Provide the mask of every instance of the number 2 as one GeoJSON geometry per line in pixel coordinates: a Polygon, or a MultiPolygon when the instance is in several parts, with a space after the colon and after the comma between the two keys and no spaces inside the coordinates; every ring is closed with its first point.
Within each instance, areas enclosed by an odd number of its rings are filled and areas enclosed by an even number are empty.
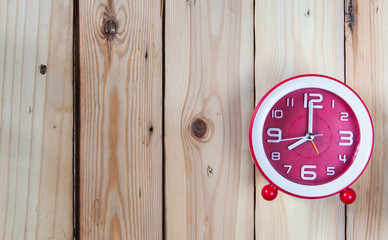
{"type": "Polygon", "coordinates": [[[346,112],[341,112],[340,121],[348,121],[349,114],[346,112]]]}

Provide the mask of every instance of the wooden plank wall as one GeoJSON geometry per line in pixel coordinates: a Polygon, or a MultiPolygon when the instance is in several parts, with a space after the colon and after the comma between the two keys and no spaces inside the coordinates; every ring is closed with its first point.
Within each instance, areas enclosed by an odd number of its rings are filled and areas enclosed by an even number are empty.
{"type": "Polygon", "coordinates": [[[75,1],[79,10],[74,23],[72,1],[55,0],[51,1],[0,0],[0,190],[0,239],[73,239],[73,211],[75,207],[75,239],[312,239],[385,239],[388,234],[388,184],[386,151],[388,109],[386,93],[388,89],[388,4],[384,1],[350,0],[340,1],[300,0],[290,1],[272,0],[95,0],[75,1]],[[248,149],[248,129],[250,117],[255,105],[269,88],[285,78],[304,73],[318,73],[338,78],[355,89],[365,101],[371,113],[375,129],[375,147],[371,162],[363,175],[353,186],[359,196],[354,204],[345,207],[336,196],[318,200],[297,199],[280,192],[278,198],[272,202],[263,201],[259,193],[266,182],[254,166],[248,149]],[[73,79],[72,44],[73,26],[80,26],[74,54],[79,53],[79,85],[74,88],[80,96],[78,134],[75,149],[79,149],[78,198],[73,207],[73,102],[72,83],[73,79]]]}
{"type": "Polygon", "coordinates": [[[73,93],[72,89],[73,75],[73,6],[71,1],[61,0],[46,1],[0,0],[0,144],[0,239],[73,239],[73,162],[72,158],[73,112],[73,93]]]}
{"type": "MultiPolygon", "coordinates": [[[[339,1],[301,1],[256,1],[255,17],[256,49],[255,67],[256,97],[256,104],[267,91],[280,81],[299,74],[314,73],[327,75],[344,81],[344,54],[343,3],[339,1]]],[[[277,201],[268,202],[261,198],[261,188],[268,183],[256,170],[256,239],[342,239],[345,234],[345,208],[337,196],[324,199],[314,200],[299,199],[280,192],[277,201]]]]}
{"type": "Polygon", "coordinates": [[[166,181],[165,191],[166,203],[166,239],[251,239],[253,235],[254,190],[253,185],[253,168],[248,146],[248,127],[253,105],[253,58],[254,54],[253,41],[253,1],[188,1],[175,0],[166,2],[166,44],[165,48],[166,54],[165,68],[166,72],[165,113],[166,181]]]}
{"type": "Polygon", "coordinates": [[[386,239],[388,235],[388,174],[383,174],[388,171],[387,151],[386,142],[388,135],[387,121],[388,113],[387,97],[388,83],[388,3],[385,1],[372,1],[358,0],[347,2],[345,8],[346,12],[345,25],[346,79],[347,84],[356,90],[364,100],[370,111],[374,126],[375,138],[373,155],[370,163],[366,170],[354,186],[355,190],[360,193],[356,203],[347,207],[346,239],[386,239]]]}
{"type": "Polygon", "coordinates": [[[80,229],[81,239],[162,239],[162,159],[162,114],[163,93],[162,82],[162,6],[160,1],[142,0],[130,1],[114,0],[102,1],[80,1],[80,39],[81,111],[80,182],[80,229]]]}

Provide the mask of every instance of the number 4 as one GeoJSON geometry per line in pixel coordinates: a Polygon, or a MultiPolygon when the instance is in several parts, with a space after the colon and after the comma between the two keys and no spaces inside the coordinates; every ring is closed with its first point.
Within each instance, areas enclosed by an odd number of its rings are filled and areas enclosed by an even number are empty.
{"type": "Polygon", "coordinates": [[[346,156],[347,155],[343,155],[339,154],[339,160],[343,162],[344,163],[347,161],[346,156]]]}

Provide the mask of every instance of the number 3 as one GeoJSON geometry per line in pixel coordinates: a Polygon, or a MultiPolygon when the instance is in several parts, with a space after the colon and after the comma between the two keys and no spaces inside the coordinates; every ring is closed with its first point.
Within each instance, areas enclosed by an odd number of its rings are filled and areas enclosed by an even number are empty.
{"type": "Polygon", "coordinates": [[[353,133],[350,131],[339,131],[339,134],[344,135],[346,136],[340,136],[340,140],[343,140],[347,142],[339,142],[339,145],[342,146],[351,146],[353,143],[353,133]]]}

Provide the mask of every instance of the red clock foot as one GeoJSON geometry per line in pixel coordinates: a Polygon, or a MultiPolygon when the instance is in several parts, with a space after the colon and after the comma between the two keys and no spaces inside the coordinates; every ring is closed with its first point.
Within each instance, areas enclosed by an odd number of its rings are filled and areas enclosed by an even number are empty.
{"type": "Polygon", "coordinates": [[[356,197],[356,194],[354,190],[349,188],[348,189],[344,189],[340,194],[340,198],[343,203],[347,204],[351,204],[355,201],[356,197]]]}
{"type": "Polygon", "coordinates": [[[277,196],[278,192],[277,188],[270,184],[265,186],[264,186],[261,193],[263,198],[266,200],[270,201],[274,200],[277,196]]]}

